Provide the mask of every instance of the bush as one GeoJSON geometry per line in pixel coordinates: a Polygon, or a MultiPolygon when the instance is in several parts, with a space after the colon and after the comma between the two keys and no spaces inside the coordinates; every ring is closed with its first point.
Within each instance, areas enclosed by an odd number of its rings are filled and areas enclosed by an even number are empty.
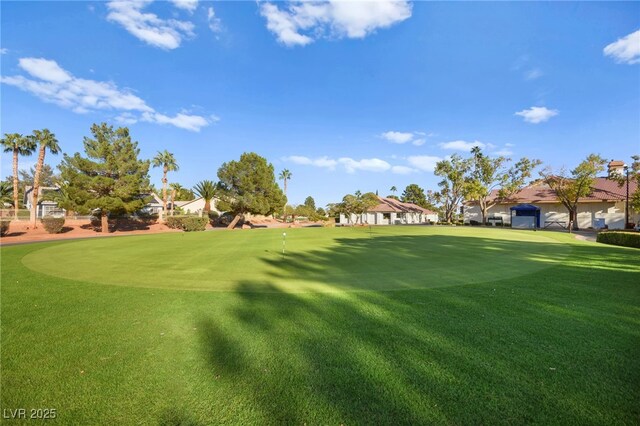
{"type": "Polygon", "coordinates": [[[43,224],[46,231],[51,234],[56,234],[61,232],[63,228],[65,221],[65,217],[58,217],[46,216],[40,220],[43,224]]]}
{"type": "Polygon", "coordinates": [[[173,229],[182,229],[182,218],[185,216],[170,216],[166,218],[165,225],[170,228],[173,229]]]}
{"type": "Polygon", "coordinates": [[[479,226],[480,224],[480,222],[475,220],[470,220],[469,223],[471,226],[479,226]]]}
{"type": "Polygon", "coordinates": [[[1,220],[0,223],[0,236],[5,236],[8,232],[10,226],[11,220],[1,220]]]}
{"type": "Polygon", "coordinates": [[[597,238],[597,242],[614,245],[629,247],[640,248],[640,233],[624,232],[618,232],[608,231],[598,233],[597,238]]]}
{"type": "Polygon", "coordinates": [[[195,216],[188,216],[185,215],[181,216],[168,216],[165,224],[170,228],[175,229],[181,229],[188,232],[197,231],[204,231],[209,220],[208,218],[195,216]]]}
{"type": "Polygon", "coordinates": [[[208,222],[209,222],[208,218],[192,216],[187,216],[182,218],[182,226],[183,230],[187,232],[198,231],[204,231],[208,222]]]}

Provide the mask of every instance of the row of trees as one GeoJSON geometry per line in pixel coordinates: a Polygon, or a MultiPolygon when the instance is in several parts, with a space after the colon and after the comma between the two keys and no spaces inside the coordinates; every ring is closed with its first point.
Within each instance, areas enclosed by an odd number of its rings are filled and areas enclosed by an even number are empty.
{"type": "MultiPolygon", "coordinates": [[[[282,212],[286,203],[286,197],[277,184],[273,166],[264,158],[254,153],[244,153],[238,161],[230,161],[223,164],[218,171],[218,181],[205,180],[198,183],[192,190],[168,183],[168,174],[179,169],[175,156],[166,150],[159,152],[151,161],[140,159],[138,143],[132,140],[127,127],[115,128],[103,123],[91,125],[91,137],[84,137],[84,153],[65,154],[59,168],[61,174],[54,179],[60,190],[53,196],[61,208],[83,214],[98,214],[101,220],[103,233],[108,231],[108,216],[133,213],[142,209],[149,200],[146,196],[151,190],[148,173],[151,165],[162,168],[162,191],[163,213],[167,211],[169,192],[173,201],[180,197],[202,196],[205,201],[204,213],[211,211],[211,200],[216,196],[219,200],[219,208],[235,215],[234,225],[246,213],[267,215],[282,212]]],[[[17,134],[8,134],[1,140],[5,151],[14,153],[14,166],[12,200],[16,217],[19,206],[18,169],[18,157],[33,154],[39,145],[40,151],[33,181],[33,199],[30,219],[35,228],[39,189],[46,151],[57,154],[60,148],[54,134],[45,129],[27,137],[17,134]]],[[[3,184],[0,188],[4,202],[8,197],[8,185],[3,184]]],[[[284,176],[288,180],[291,176],[290,172],[284,176]]]]}

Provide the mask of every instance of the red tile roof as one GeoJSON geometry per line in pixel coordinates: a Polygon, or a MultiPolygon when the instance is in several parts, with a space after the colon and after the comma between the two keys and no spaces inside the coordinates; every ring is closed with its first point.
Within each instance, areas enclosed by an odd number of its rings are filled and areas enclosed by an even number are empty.
{"type": "MultiPolygon", "coordinates": [[[[616,180],[609,179],[605,177],[597,177],[594,181],[592,193],[586,197],[582,197],[577,201],[582,202],[600,202],[605,201],[612,202],[626,200],[626,183],[621,186],[616,180]]],[[[554,191],[545,183],[540,181],[532,184],[524,188],[509,199],[502,202],[504,203],[558,203],[559,201],[554,191]]],[[[637,187],[637,183],[633,181],[629,181],[629,195],[633,194],[637,187]]],[[[498,191],[494,189],[488,199],[496,199],[498,191]]]]}
{"type": "Polygon", "coordinates": [[[389,213],[393,212],[398,213],[412,213],[431,214],[435,214],[433,211],[423,208],[415,204],[402,202],[398,200],[391,198],[378,197],[381,203],[368,210],[368,212],[374,212],[389,213]]]}

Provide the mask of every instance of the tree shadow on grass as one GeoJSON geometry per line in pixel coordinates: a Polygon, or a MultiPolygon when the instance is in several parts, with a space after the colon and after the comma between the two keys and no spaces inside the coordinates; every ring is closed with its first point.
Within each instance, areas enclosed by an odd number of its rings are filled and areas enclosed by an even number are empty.
{"type": "MultiPolygon", "coordinates": [[[[630,250],[576,244],[570,256],[552,261],[554,267],[521,277],[470,286],[396,292],[341,292],[332,294],[294,293],[283,291],[276,282],[295,273],[303,280],[317,280],[325,268],[331,272],[332,285],[347,287],[353,278],[348,272],[358,256],[377,247],[382,256],[424,259],[424,248],[417,240],[392,238],[396,248],[386,247],[387,241],[342,239],[331,251],[319,250],[290,257],[284,262],[264,259],[277,270],[263,282],[245,280],[238,284],[235,301],[227,310],[231,320],[221,321],[203,312],[198,322],[203,356],[214,377],[218,376],[233,390],[234,396],[248,402],[258,413],[257,421],[271,423],[349,424],[516,423],[606,423],[631,421],[640,414],[635,404],[640,394],[636,384],[640,374],[635,358],[640,341],[637,325],[638,287],[638,267],[630,250]]],[[[454,241],[474,250],[491,244],[493,250],[511,252],[519,245],[508,241],[454,241]]],[[[529,252],[515,255],[515,260],[546,263],[529,252]]]]}

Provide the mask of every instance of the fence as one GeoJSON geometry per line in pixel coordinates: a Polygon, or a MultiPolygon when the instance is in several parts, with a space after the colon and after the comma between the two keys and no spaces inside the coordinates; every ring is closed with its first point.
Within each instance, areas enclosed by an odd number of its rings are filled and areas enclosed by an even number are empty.
{"type": "MultiPolygon", "coordinates": [[[[15,214],[13,209],[5,209],[0,209],[0,218],[6,220],[8,219],[14,221],[24,221],[26,222],[30,220],[30,211],[27,209],[19,209],[17,218],[15,218],[15,214]]],[[[64,217],[69,220],[90,220],[92,216],[88,215],[79,215],[73,214],[67,215],[65,211],[61,209],[53,209],[55,210],[44,211],[44,216],[48,215],[64,217]]],[[[42,211],[38,211],[38,219],[42,219],[42,211]]]]}

